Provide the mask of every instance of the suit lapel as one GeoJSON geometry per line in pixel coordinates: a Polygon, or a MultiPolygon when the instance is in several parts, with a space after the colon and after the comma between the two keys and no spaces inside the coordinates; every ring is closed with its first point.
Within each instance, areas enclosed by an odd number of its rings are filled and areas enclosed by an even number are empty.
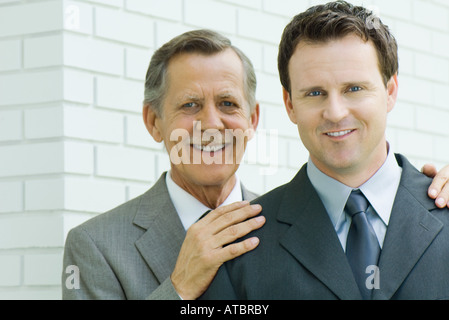
{"type": "Polygon", "coordinates": [[[165,174],[163,174],[153,187],[143,196],[136,216],[134,220],[134,224],[147,230],[135,243],[138,250],[158,280],[162,282],[169,277],[175,266],[180,249],[185,237],[185,231],[169,196],[165,181],[165,174]]]}
{"type": "Polygon", "coordinates": [[[379,262],[380,276],[380,289],[374,291],[373,299],[391,299],[408,275],[442,228],[443,224],[428,211],[435,208],[433,201],[427,198],[426,191],[429,184],[429,180],[421,174],[402,156],[397,156],[399,164],[402,166],[403,170],[401,181],[396,197],[379,262]]]}
{"type": "MultiPolygon", "coordinates": [[[[136,216],[134,220],[134,224],[147,230],[135,243],[138,250],[158,280],[162,282],[169,277],[174,269],[179,253],[180,249],[185,238],[186,233],[168,193],[165,180],[166,173],[164,173],[151,189],[147,193],[143,195],[136,216]]],[[[242,185],[242,194],[243,200],[252,200],[258,196],[249,191],[242,185]]]]}
{"type": "Polygon", "coordinates": [[[309,180],[304,167],[292,181],[286,191],[279,210],[278,220],[292,225],[280,241],[281,245],[333,292],[339,299],[361,299],[361,296],[344,252],[342,248],[337,235],[323,204],[309,180]]]}

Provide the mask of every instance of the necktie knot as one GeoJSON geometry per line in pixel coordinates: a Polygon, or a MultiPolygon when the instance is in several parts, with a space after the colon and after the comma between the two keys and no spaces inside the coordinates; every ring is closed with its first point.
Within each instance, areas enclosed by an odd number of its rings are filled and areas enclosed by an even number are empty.
{"type": "Polygon", "coordinates": [[[350,195],[346,204],[345,208],[349,215],[352,217],[357,214],[362,212],[366,212],[366,211],[369,206],[368,200],[366,198],[360,190],[353,190],[350,195]]]}

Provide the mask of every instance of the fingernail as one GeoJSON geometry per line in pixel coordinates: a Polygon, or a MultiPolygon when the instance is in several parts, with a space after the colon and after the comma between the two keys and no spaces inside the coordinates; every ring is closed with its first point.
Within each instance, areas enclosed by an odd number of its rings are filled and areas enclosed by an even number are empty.
{"type": "Polygon", "coordinates": [[[255,237],[256,238],[251,238],[251,240],[250,240],[253,245],[257,245],[259,243],[259,239],[255,237]]]}
{"type": "Polygon", "coordinates": [[[444,199],[442,198],[438,198],[436,201],[437,206],[442,207],[446,205],[444,204],[446,204],[444,199]]]}
{"type": "Polygon", "coordinates": [[[431,197],[434,197],[435,198],[438,194],[436,190],[435,189],[431,189],[429,193],[431,197]]]}
{"type": "Polygon", "coordinates": [[[265,217],[263,216],[259,216],[254,219],[259,223],[261,223],[265,221],[265,217]]]}
{"type": "Polygon", "coordinates": [[[255,210],[260,210],[261,208],[262,207],[258,204],[255,204],[251,205],[251,208],[255,210]]]}

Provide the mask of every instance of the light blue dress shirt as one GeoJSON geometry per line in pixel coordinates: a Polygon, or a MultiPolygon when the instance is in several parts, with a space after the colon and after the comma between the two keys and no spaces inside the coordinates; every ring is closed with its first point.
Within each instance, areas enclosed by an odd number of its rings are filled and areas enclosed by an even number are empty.
{"type": "MultiPolygon", "coordinates": [[[[382,248],[394,201],[401,178],[402,169],[398,164],[394,155],[390,148],[387,158],[381,168],[366,182],[358,188],[363,193],[370,203],[367,213],[367,217],[375,232],[381,248],[382,248]]],[[[336,231],[343,249],[346,250],[346,241],[352,219],[344,210],[346,203],[353,188],[349,187],[338,181],[326,175],[317,168],[309,158],[307,169],[308,177],[316,190],[327,211],[336,231]]]]}

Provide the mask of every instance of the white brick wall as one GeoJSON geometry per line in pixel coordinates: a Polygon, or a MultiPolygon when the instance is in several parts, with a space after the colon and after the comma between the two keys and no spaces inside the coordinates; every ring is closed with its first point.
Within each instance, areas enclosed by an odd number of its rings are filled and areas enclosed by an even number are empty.
{"type": "MultiPolygon", "coordinates": [[[[150,187],[163,171],[168,169],[168,159],[161,145],[154,142],[146,131],[141,118],[141,102],[143,98],[143,80],[151,55],[155,49],[177,34],[196,28],[211,28],[224,33],[252,59],[259,82],[257,94],[262,106],[259,133],[249,146],[245,162],[238,171],[242,181],[252,190],[262,193],[289,180],[307,159],[307,154],[284,110],[276,66],[277,46],[283,29],[293,15],[324,0],[169,0],[165,1],[153,0],[2,0],[0,4],[0,299],[59,299],[62,252],[67,231],[81,222],[140,194],[150,187]],[[265,138],[269,129],[278,129],[277,151],[265,138]],[[270,161],[276,161],[276,167],[270,166],[270,161]]],[[[376,5],[385,23],[391,26],[400,46],[400,100],[390,117],[387,135],[397,151],[407,154],[418,167],[429,161],[440,167],[449,162],[449,103],[446,95],[449,90],[449,3],[445,0],[355,0],[356,4],[376,5]]]]}

